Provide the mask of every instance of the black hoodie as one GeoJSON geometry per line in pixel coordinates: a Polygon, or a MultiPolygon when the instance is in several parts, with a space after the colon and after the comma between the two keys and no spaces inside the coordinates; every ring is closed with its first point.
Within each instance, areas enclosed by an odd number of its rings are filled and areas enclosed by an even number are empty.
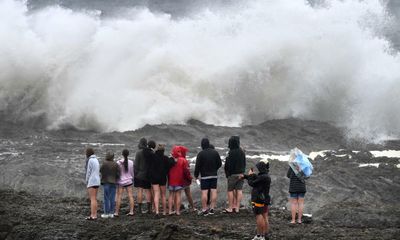
{"type": "Polygon", "coordinates": [[[268,173],[269,169],[269,164],[265,164],[264,162],[260,162],[256,164],[256,166],[259,172],[258,175],[254,174],[249,175],[245,175],[245,179],[249,180],[248,181],[248,183],[252,188],[251,197],[251,201],[257,203],[270,205],[270,197],[269,193],[271,181],[271,179],[268,173]]]}
{"type": "Polygon", "coordinates": [[[139,150],[136,154],[134,162],[134,177],[142,180],[149,181],[149,163],[148,159],[152,156],[151,155],[152,150],[147,147],[147,141],[145,138],[141,138],[139,143],[138,146],[139,150]]]}
{"type": "Polygon", "coordinates": [[[203,150],[197,155],[194,174],[195,178],[198,178],[200,174],[202,176],[200,177],[217,176],[218,169],[221,167],[222,163],[219,153],[214,149],[210,148],[209,140],[207,138],[203,138],[201,142],[201,145],[203,150]]]}
{"type": "Polygon", "coordinates": [[[242,174],[245,172],[246,164],[246,159],[244,151],[240,148],[240,140],[238,136],[232,136],[229,140],[228,146],[230,150],[229,149],[228,155],[227,155],[224,169],[225,171],[226,177],[228,177],[234,174],[242,174]]]}

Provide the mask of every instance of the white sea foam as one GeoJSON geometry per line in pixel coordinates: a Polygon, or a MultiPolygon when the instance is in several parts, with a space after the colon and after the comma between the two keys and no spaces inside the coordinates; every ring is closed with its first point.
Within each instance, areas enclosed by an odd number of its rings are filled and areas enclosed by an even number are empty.
{"type": "Polygon", "coordinates": [[[289,160],[290,155],[282,155],[264,154],[260,154],[258,155],[247,155],[246,158],[253,159],[270,160],[286,161],[290,161],[289,160]]]}
{"type": "Polygon", "coordinates": [[[332,151],[330,150],[322,150],[324,151],[310,152],[309,157],[310,158],[313,160],[318,156],[325,157],[326,153],[332,151]]]}
{"type": "Polygon", "coordinates": [[[359,167],[374,167],[379,168],[380,163],[367,163],[363,164],[359,164],[359,167]]]}
{"type": "Polygon", "coordinates": [[[81,145],[85,145],[98,146],[125,146],[125,144],[115,143],[96,143],[82,142],[81,145]]]}
{"type": "Polygon", "coordinates": [[[398,150],[384,150],[382,151],[370,151],[371,154],[375,157],[381,157],[396,158],[400,158],[400,151],[398,150]]]}
{"type": "Polygon", "coordinates": [[[383,28],[388,29],[396,23],[388,14],[384,6],[384,1],[326,0],[324,6],[312,7],[303,0],[266,1],[262,0],[239,1],[232,7],[198,12],[179,19],[160,13],[153,13],[144,8],[131,10],[129,14],[111,18],[100,18],[99,13],[71,10],[56,6],[29,12],[23,1],[0,0],[0,110],[9,110],[22,117],[46,114],[51,129],[67,124],[82,128],[99,128],[106,131],[135,129],[147,123],[183,123],[190,117],[214,124],[235,125],[260,122],[266,119],[294,117],[329,121],[348,128],[349,135],[372,139],[381,139],[386,136],[400,137],[400,111],[395,111],[400,104],[400,56],[391,53],[389,43],[379,34],[383,28]]]}

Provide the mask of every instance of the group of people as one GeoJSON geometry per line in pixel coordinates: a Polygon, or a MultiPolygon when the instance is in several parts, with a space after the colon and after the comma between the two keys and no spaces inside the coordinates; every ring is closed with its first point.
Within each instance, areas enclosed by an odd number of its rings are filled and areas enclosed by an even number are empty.
{"type": "MultiPolygon", "coordinates": [[[[190,186],[193,180],[186,155],[189,150],[183,146],[173,146],[169,156],[165,156],[165,144],[156,144],[155,141],[142,138],[139,142],[137,151],[134,160],[129,159],[129,152],[126,148],[122,152],[122,159],[114,162],[114,153],[108,151],[101,166],[92,148],[86,148],[86,182],[91,205],[91,213],[87,220],[97,220],[97,195],[98,189],[102,184],[104,192],[104,212],[100,217],[105,218],[119,217],[122,194],[126,191],[129,201],[129,212],[125,214],[133,217],[135,213],[132,184],[137,190],[138,208],[136,212],[143,213],[153,213],[158,216],[162,206],[162,215],[180,215],[182,190],[186,195],[191,211],[196,211],[191,193],[190,186]],[[146,198],[146,211],[144,211],[143,198],[146,198]],[[168,197],[168,208],[167,205],[167,187],[169,192],[168,197]]],[[[227,190],[228,208],[222,209],[224,213],[238,213],[243,195],[242,191],[245,179],[252,188],[251,197],[253,211],[256,217],[257,233],[254,240],[267,238],[269,226],[268,219],[268,207],[270,203],[270,197],[269,192],[271,181],[269,174],[269,163],[266,159],[256,164],[258,174],[251,168],[245,175],[246,163],[245,151],[240,146],[240,139],[237,135],[229,138],[228,146],[229,150],[225,160],[224,170],[227,180],[227,190]]],[[[201,194],[201,209],[197,213],[202,216],[215,214],[217,195],[218,170],[222,167],[221,157],[207,138],[202,138],[201,143],[201,149],[196,158],[194,173],[194,180],[200,184],[201,194]]],[[[298,212],[298,223],[301,223],[302,210],[304,205],[305,183],[296,176],[289,167],[287,175],[290,180],[290,198],[292,210],[292,223],[296,223],[296,213],[298,212]]]]}

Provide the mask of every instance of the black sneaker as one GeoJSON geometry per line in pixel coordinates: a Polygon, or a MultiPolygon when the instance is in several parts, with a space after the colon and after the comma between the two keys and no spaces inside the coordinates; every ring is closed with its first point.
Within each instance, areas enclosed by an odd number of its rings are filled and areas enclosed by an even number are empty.
{"type": "Polygon", "coordinates": [[[198,215],[201,216],[205,216],[209,215],[209,210],[207,209],[208,210],[203,210],[199,211],[198,215]]]}
{"type": "Polygon", "coordinates": [[[208,213],[208,215],[214,215],[214,209],[210,209],[208,213]]]}

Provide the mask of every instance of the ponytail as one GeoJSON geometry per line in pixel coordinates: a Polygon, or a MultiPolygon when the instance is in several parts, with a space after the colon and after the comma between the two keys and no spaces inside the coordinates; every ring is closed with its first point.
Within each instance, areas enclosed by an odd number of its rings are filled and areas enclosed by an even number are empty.
{"type": "Polygon", "coordinates": [[[128,161],[129,151],[126,149],[125,148],[122,152],[122,154],[124,158],[123,164],[125,172],[129,171],[128,170],[128,161]]]}

